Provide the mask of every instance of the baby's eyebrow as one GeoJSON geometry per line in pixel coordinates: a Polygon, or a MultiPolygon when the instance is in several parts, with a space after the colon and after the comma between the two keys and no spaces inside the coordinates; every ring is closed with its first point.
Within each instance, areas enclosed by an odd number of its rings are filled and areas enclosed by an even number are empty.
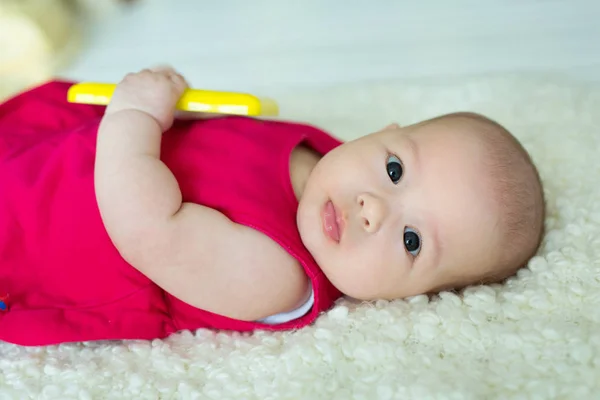
{"type": "Polygon", "coordinates": [[[431,242],[432,246],[432,250],[433,257],[431,265],[435,268],[439,265],[439,261],[442,257],[443,247],[440,242],[439,228],[438,224],[434,220],[429,224],[431,231],[430,233],[431,239],[426,242],[431,242]]]}
{"type": "Polygon", "coordinates": [[[429,216],[429,223],[426,224],[427,230],[426,229],[427,235],[424,235],[421,230],[420,236],[421,234],[422,245],[424,250],[432,254],[430,257],[416,257],[415,263],[417,266],[421,264],[421,259],[426,258],[430,258],[431,269],[436,269],[442,257],[443,250],[443,246],[440,240],[439,230],[439,226],[434,219],[429,216]]]}
{"type": "Polygon", "coordinates": [[[406,136],[407,143],[411,153],[411,157],[414,161],[414,166],[411,166],[411,169],[420,169],[420,152],[419,147],[414,139],[409,135],[406,136]]]}

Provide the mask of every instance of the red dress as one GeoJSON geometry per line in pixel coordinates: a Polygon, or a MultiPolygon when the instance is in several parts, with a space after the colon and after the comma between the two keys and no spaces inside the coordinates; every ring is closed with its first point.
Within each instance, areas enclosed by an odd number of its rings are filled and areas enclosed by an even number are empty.
{"type": "Polygon", "coordinates": [[[0,340],[23,345],[45,345],[76,341],[163,338],[179,330],[205,328],[241,331],[260,329],[279,330],[299,328],[310,323],[342,295],[326,278],[302,243],[296,225],[297,204],[290,181],[289,158],[292,150],[302,142],[323,155],[341,143],[324,132],[307,125],[232,117],[202,121],[177,121],[171,130],[164,135],[161,158],[173,172],[179,182],[184,201],[205,205],[217,209],[234,221],[262,232],[278,243],[301,263],[313,286],[314,302],[312,309],[300,318],[276,325],[240,321],[211,313],[191,306],[168,294],[123,260],[109,239],[101,220],[95,197],[93,175],[97,129],[105,108],[67,103],[66,96],[70,83],[51,82],[15,97],[0,106],[0,295],[6,297],[7,310],[0,312],[0,340]]]}

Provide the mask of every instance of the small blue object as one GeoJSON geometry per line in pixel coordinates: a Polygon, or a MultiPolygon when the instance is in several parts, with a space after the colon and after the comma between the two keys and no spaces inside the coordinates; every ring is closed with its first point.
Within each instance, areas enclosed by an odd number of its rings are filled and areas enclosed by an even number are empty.
{"type": "Polygon", "coordinates": [[[0,301],[0,311],[5,311],[7,310],[7,306],[5,302],[1,300],[0,301]]]}

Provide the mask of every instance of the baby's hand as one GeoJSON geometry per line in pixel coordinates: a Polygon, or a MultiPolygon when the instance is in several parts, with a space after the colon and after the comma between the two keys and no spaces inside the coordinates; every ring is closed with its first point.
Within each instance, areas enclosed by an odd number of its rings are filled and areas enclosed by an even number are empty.
{"type": "Polygon", "coordinates": [[[117,85],[111,101],[106,110],[106,115],[125,110],[137,110],[146,113],[156,120],[163,132],[169,129],[173,123],[176,104],[188,85],[184,78],[173,69],[169,68],[161,68],[152,70],[146,69],[139,72],[129,74],[117,85]]]}

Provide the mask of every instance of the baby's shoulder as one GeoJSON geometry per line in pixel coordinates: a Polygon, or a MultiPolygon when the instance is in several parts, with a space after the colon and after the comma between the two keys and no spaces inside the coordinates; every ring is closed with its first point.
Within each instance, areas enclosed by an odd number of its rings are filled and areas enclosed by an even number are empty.
{"type": "Polygon", "coordinates": [[[278,304],[277,310],[272,310],[269,315],[293,310],[304,301],[309,285],[309,279],[300,261],[278,243],[267,235],[252,228],[240,225],[239,227],[241,231],[239,247],[235,250],[246,255],[249,262],[247,266],[251,271],[252,277],[248,283],[266,289],[262,292],[271,299],[266,299],[278,304]]]}

